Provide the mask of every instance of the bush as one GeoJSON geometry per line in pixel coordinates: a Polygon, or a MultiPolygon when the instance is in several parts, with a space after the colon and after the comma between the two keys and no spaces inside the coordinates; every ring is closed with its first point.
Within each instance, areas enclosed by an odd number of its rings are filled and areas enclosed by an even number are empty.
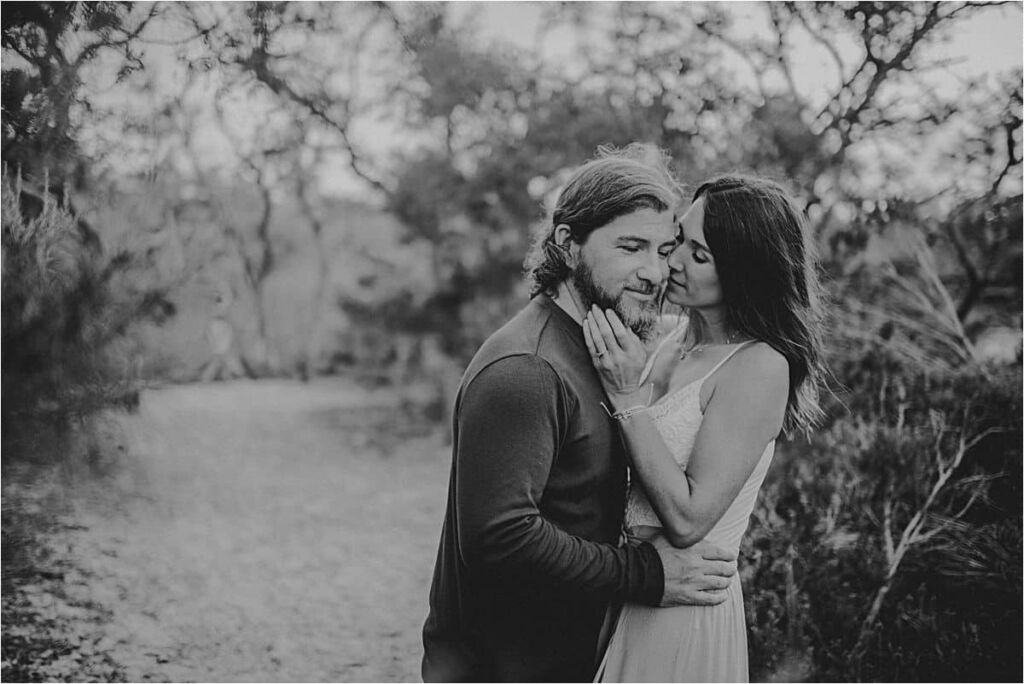
{"type": "Polygon", "coordinates": [[[45,192],[39,210],[25,214],[20,179],[13,188],[6,173],[2,183],[2,321],[3,461],[20,460],[54,461],[69,457],[73,439],[97,412],[108,407],[132,408],[139,400],[128,353],[131,325],[141,320],[163,320],[174,312],[161,290],[139,283],[139,259],[127,250],[108,255],[97,245],[84,241],[76,218],[45,192]]]}
{"type": "Polygon", "coordinates": [[[758,680],[808,678],[815,681],[1018,681],[1021,632],[1021,368],[992,370],[973,367],[940,375],[911,367],[880,353],[837,365],[837,374],[847,387],[829,406],[830,420],[809,442],[782,444],[744,545],[747,620],[751,630],[751,672],[758,680]]]}

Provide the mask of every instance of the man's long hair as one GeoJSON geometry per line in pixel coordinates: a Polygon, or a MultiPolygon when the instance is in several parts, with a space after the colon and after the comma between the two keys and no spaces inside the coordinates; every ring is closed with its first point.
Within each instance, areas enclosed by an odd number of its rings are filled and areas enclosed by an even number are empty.
{"type": "Polygon", "coordinates": [[[568,263],[566,250],[554,242],[555,227],[563,223],[570,227],[573,241],[583,245],[592,231],[605,225],[620,217],[645,208],[660,212],[675,208],[680,199],[680,190],[669,169],[667,155],[651,144],[634,143],[622,149],[603,146],[599,148],[597,156],[576,170],[561,191],[549,221],[541,226],[527,255],[524,266],[530,285],[530,298],[542,293],[552,294],[558,286],[568,278],[572,270],[568,263]]]}
{"type": "Polygon", "coordinates": [[[713,256],[725,306],[727,324],[738,333],[767,343],[785,357],[789,364],[790,385],[784,425],[786,433],[809,430],[821,416],[817,392],[824,384],[826,372],[822,358],[822,328],[821,287],[818,280],[815,253],[804,214],[782,186],[768,179],[739,175],[722,175],[700,185],[692,199],[704,198],[704,237],[713,256]]]}

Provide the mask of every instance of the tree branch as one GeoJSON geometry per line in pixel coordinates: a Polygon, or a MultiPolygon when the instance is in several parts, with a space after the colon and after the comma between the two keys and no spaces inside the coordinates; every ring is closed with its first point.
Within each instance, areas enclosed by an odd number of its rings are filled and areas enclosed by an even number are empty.
{"type": "Polygon", "coordinates": [[[805,105],[798,91],[790,67],[789,62],[786,58],[786,45],[785,40],[787,29],[783,25],[781,12],[778,5],[768,3],[769,15],[777,36],[776,51],[776,60],[789,89],[791,97],[802,109],[805,105]]]}
{"type": "Polygon", "coordinates": [[[116,40],[112,40],[105,38],[96,41],[84,47],[73,63],[73,67],[77,69],[86,61],[93,58],[98,51],[103,48],[116,48],[125,46],[137,38],[149,23],[156,15],[161,6],[161,2],[155,2],[150,5],[149,12],[132,31],[126,31],[123,38],[116,40]]]}
{"type": "Polygon", "coordinates": [[[844,79],[846,70],[845,63],[836,49],[833,42],[825,39],[820,33],[812,28],[804,13],[800,9],[801,5],[793,2],[788,2],[784,4],[794,16],[799,20],[801,24],[811,37],[818,43],[825,48],[835,62],[838,68],[840,83],[844,79]]]}
{"type": "Polygon", "coordinates": [[[714,29],[707,20],[694,21],[694,27],[706,35],[717,40],[723,45],[730,49],[750,67],[758,83],[758,90],[762,97],[767,97],[764,79],[765,68],[761,63],[754,60],[752,53],[760,52],[764,54],[763,48],[751,42],[745,45],[714,29]]]}
{"type": "MultiPolygon", "coordinates": [[[[365,169],[365,162],[357,152],[347,129],[348,121],[340,122],[334,120],[331,116],[319,103],[297,92],[285,81],[274,74],[267,63],[265,53],[254,52],[251,57],[238,63],[253,74],[257,80],[278,96],[282,96],[305,109],[317,119],[337,133],[341,139],[350,158],[350,167],[357,176],[386,195],[390,195],[390,189],[380,180],[365,169]]],[[[347,114],[347,104],[342,102],[347,114]]]]}

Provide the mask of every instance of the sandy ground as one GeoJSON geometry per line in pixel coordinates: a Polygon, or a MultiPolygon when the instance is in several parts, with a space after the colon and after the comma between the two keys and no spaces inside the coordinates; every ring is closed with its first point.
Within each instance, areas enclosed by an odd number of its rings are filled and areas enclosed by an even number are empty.
{"type": "Polygon", "coordinates": [[[367,391],[342,380],[306,384],[272,381],[170,387],[144,393],[139,412],[120,424],[130,464],[107,490],[75,502],[72,528],[62,532],[57,544],[73,561],[63,581],[68,593],[103,609],[108,618],[93,628],[92,648],[107,653],[129,681],[415,681],[419,678],[420,635],[445,496],[449,455],[441,433],[405,409],[395,390],[367,391]]]}

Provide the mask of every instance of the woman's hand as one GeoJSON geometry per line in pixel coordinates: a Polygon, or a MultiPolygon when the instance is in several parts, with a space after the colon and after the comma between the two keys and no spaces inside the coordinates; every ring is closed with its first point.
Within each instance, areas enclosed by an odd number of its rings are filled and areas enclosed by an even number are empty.
{"type": "Polygon", "coordinates": [[[594,305],[583,321],[584,337],[594,365],[611,402],[616,410],[639,405],[647,405],[650,400],[650,388],[639,386],[639,381],[647,360],[647,351],[637,335],[627,328],[613,310],[602,311],[594,305]]]}

